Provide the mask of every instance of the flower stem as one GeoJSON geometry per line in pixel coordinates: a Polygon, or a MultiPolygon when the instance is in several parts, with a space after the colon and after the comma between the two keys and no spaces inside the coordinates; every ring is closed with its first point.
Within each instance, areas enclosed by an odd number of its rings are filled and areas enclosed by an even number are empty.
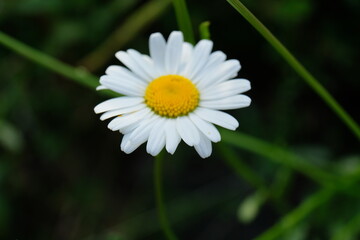
{"type": "Polygon", "coordinates": [[[255,16],[238,0],[226,0],[260,33],[275,49],[288,63],[309,85],[325,102],[335,113],[347,126],[360,141],[360,127],[352,118],[332,96],[320,83],[317,79],[308,72],[305,68],[288,50],[255,16]]]}
{"type": "Polygon", "coordinates": [[[94,51],[90,53],[86,56],[80,61],[80,65],[84,66],[90,71],[95,71],[104,66],[104,64],[112,58],[115,52],[122,48],[125,45],[132,40],[142,31],[159,17],[171,3],[171,0],[152,0],[147,2],[136,10],[124,21],[122,25],[118,28],[97,47],[94,51]]]}
{"type": "Polygon", "coordinates": [[[195,41],[193,29],[189,13],[186,4],[185,0],[173,0],[173,3],[177,20],[178,25],[180,30],[183,32],[185,40],[186,41],[193,44],[195,43],[195,41]]]}
{"type": "Polygon", "coordinates": [[[158,217],[159,217],[160,224],[164,233],[168,240],[177,240],[177,238],[170,226],[169,222],[167,218],[166,213],[163,196],[162,185],[162,163],[164,158],[164,154],[163,152],[161,153],[155,157],[154,172],[154,180],[155,192],[157,208],[158,217]]]}

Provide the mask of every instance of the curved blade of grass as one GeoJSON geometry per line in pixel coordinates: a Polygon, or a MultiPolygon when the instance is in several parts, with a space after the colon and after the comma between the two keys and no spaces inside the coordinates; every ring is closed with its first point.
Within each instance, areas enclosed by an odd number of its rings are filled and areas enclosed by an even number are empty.
{"type": "Polygon", "coordinates": [[[90,74],[82,68],[75,68],[60,61],[52,57],[30,47],[9,36],[4,33],[0,31],[0,44],[1,44],[23,56],[47,68],[79,83],[84,86],[85,86],[94,90],[98,85],[98,78],[97,78],[90,74]]]}
{"type": "Polygon", "coordinates": [[[266,191],[267,187],[263,179],[257,175],[254,171],[241,160],[231,148],[222,143],[220,143],[216,145],[216,146],[218,150],[222,155],[224,160],[228,165],[231,168],[240,176],[244,179],[251,185],[255,188],[260,189],[258,190],[266,191]]]}
{"type": "Polygon", "coordinates": [[[82,65],[90,71],[94,71],[98,69],[104,65],[109,59],[113,57],[115,52],[116,52],[135,37],[137,36],[137,34],[143,30],[159,17],[170,4],[170,0],[153,0],[148,2],[138,9],[132,15],[128,17],[126,21],[117,29],[96,49],[92,52],[86,56],[80,61],[80,65],[82,65]]]}
{"type": "Polygon", "coordinates": [[[262,35],[289,64],[309,85],[325,102],[334,112],[347,126],[360,141],[360,127],[352,118],[332,96],[320,83],[315,77],[308,72],[305,68],[288,50],[255,16],[238,0],[227,0],[230,5],[236,9],[258,32],[262,35]]]}
{"type": "Polygon", "coordinates": [[[303,159],[299,156],[277,146],[239,132],[235,132],[227,130],[221,129],[220,130],[223,142],[247,150],[265,157],[275,162],[283,165],[289,167],[298,171],[319,183],[323,185],[331,186],[340,184],[338,177],[323,170],[303,159]]]}
{"type": "Polygon", "coordinates": [[[189,13],[186,4],[185,0],[173,0],[173,3],[177,20],[178,25],[180,30],[183,32],[185,41],[186,41],[190,43],[195,44],[195,41],[193,29],[189,13]]]}
{"type": "Polygon", "coordinates": [[[264,233],[254,239],[257,240],[271,240],[278,239],[282,234],[291,229],[303,220],[315,210],[331,199],[335,192],[334,190],[327,189],[323,189],[309,197],[299,206],[284,217],[277,223],[272,227],[264,233]]]}

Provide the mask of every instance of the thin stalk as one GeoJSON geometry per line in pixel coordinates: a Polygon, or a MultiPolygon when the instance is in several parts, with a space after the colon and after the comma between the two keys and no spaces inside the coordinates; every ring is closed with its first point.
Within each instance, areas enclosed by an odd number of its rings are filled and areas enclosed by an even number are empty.
{"type": "Polygon", "coordinates": [[[192,25],[190,16],[186,5],[186,1],[184,0],[173,0],[173,3],[177,20],[178,25],[180,30],[183,32],[185,41],[186,41],[193,44],[195,43],[195,39],[192,25]]]}
{"type": "Polygon", "coordinates": [[[352,118],[332,96],[320,83],[311,73],[307,71],[303,65],[291,54],[288,50],[257,18],[238,0],[226,0],[263,36],[288,63],[305,81],[325,102],[353,133],[360,141],[360,127],[352,118]]]}
{"type": "Polygon", "coordinates": [[[222,143],[218,143],[216,147],[222,155],[224,160],[230,168],[232,168],[235,172],[237,174],[244,179],[251,185],[255,188],[256,188],[262,191],[267,191],[267,187],[263,179],[257,175],[254,171],[241,160],[231,148],[226,145],[222,143]]]}
{"type": "Polygon", "coordinates": [[[284,217],[277,223],[272,227],[266,231],[266,232],[255,238],[255,240],[270,240],[279,239],[280,236],[286,232],[291,229],[308,216],[315,210],[331,199],[335,192],[334,190],[328,189],[323,189],[309,197],[299,206],[284,217]]]}
{"type": "Polygon", "coordinates": [[[166,8],[171,4],[171,0],[153,0],[149,1],[140,7],[125,20],[122,25],[118,28],[108,37],[93,51],[86,56],[80,61],[80,65],[82,65],[87,69],[92,72],[97,70],[113,57],[115,52],[120,50],[123,46],[132,40],[142,31],[152,23],[164,13],[166,8]]]}
{"type": "Polygon", "coordinates": [[[287,150],[275,145],[256,138],[239,132],[235,132],[227,130],[221,129],[220,131],[222,138],[223,142],[249,151],[265,157],[274,162],[283,165],[302,173],[320,184],[324,186],[334,186],[339,187],[342,183],[337,175],[329,173],[314,165],[305,159],[287,150]]]}
{"type": "Polygon", "coordinates": [[[162,182],[162,164],[164,157],[164,153],[160,153],[159,155],[155,157],[154,172],[154,180],[155,192],[157,208],[158,217],[163,231],[168,240],[177,240],[177,238],[170,226],[166,213],[163,195],[162,182]]]}
{"type": "Polygon", "coordinates": [[[60,61],[52,57],[30,47],[9,36],[4,33],[0,31],[0,43],[6,47],[31,60],[32,61],[37,63],[51,70],[60,74],[81,84],[82,85],[92,89],[94,89],[98,86],[98,82],[97,78],[90,74],[85,70],[81,68],[75,68],[60,61]]]}

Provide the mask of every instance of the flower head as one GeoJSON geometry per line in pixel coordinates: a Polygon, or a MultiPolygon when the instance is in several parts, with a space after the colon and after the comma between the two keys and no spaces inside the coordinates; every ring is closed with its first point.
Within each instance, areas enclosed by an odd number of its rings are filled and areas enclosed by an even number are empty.
{"type": "Polygon", "coordinates": [[[194,46],[184,41],[182,33],[175,31],[170,34],[167,43],[160,33],[153,33],[149,38],[150,57],[142,54],[133,49],[117,52],[116,56],[126,67],[112,65],[106,69],[106,74],[100,78],[100,85],[97,90],[109,89],[125,96],[110,99],[99,104],[94,109],[96,113],[102,113],[100,120],[113,118],[108,125],[108,128],[114,131],[119,131],[124,134],[121,144],[121,148],[125,153],[130,153],[147,141],[146,149],[148,153],[155,156],[165,147],[168,152],[173,154],[181,140],[190,146],[194,146],[201,157],[205,158],[211,155],[212,149],[211,142],[217,142],[221,140],[219,132],[213,124],[232,130],[238,127],[237,119],[228,114],[218,110],[228,110],[250,106],[251,98],[241,94],[251,88],[248,80],[235,78],[240,68],[240,63],[236,60],[226,60],[226,55],[220,51],[211,52],[213,44],[211,40],[201,40],[194,46]]]}

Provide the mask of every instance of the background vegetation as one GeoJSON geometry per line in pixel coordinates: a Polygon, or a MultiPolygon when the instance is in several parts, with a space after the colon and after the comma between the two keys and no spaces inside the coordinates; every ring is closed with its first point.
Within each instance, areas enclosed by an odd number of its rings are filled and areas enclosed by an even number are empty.
{"type": "MultiPolygon", "coordinates": [[[[360,170],[359,141],[325,104],[297,75],[257,32],[225,1],[187,1],[194,28],[204,21],[209,20],[214,48],[225,52],[229,58],[239,59],[243,67],[239,75],[252,81],[252,89],[248,94],[253,100],[251,107],[231,112],[240,122],[239,132],[246,135],[230,135],[224,131],[225,141],[215,145],[214,154],[208,159],[200,159],[194,150],[182,143],[174,157],[167,156],[164,167],[164,185],[168,214],[174,229],[180,239],[214,240],[223,239],[268,239],[307,240],[311,239],[354,240],[360,238],[360,188],[358,182],[360,170]]],[[[48,70],[0,46],[0,239],[106,240],[163,239],[156,216],[152,179],[153,158],[145,153],[144,146],[128,156],[119,150],[121,134],[110,132],[93,112],[93,107],[107,97],[48,70]]],[[[5,33],[37,49],[62,61],[101,76],[109,64],[118,64],[113,54],[118,50],[132,48],[148,53],[147,40],[150,33],[159,31],[166,35],[178,28],[170,0],[75,0],[0,0],[0,30],[5,33]]],[[[356,121],[360,122],[359,101],[360,83],[357,65],[360,61],[360,35],[355,28],[360,19],[360,2],[356,0],[330,1],[290,0],[243,1],[325,86],[356,121]]]]}

